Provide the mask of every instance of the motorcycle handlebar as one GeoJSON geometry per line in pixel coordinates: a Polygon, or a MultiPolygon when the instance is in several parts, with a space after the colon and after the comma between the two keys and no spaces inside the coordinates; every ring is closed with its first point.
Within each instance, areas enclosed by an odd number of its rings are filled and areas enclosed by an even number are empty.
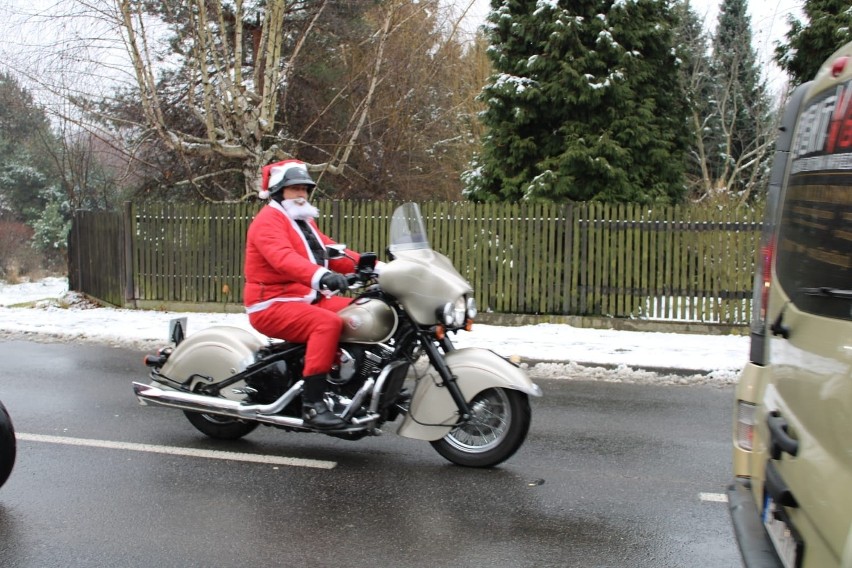
{"type": "MultiPolygon", "coordinates": [[[[362,287],[366,283],[378,274],[371,270],[365,270],[346,274],[343,275],[347,281],[349,290],[358,289],[362,287]]],[[[343,290],[330,291],[326,286],[322,286],[321,291],[327,295],[339,295],[343,290]]]]}

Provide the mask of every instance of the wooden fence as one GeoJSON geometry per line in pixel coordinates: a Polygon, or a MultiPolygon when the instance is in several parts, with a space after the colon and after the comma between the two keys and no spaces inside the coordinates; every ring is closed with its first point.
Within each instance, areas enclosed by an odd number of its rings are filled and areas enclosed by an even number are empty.
{"type": "MultiPolygon", "coordinates": [[[[752,208],[700,206],[651,207],[627,204],[578,203],[558,205],[480,204],[461,202],[428,202],[421,205],[432,247],[447,255],[473,286],[480,310],[516,314],[602,316],[659,321],[747,324],[749,320],[755,252],[763,212],[752,208]]],[[[77,213],[69,242],[71,287],[119,306],[173,307],[177,304],[219,304],[224,310],[241,304],[245,234],[258,204],[221,204],[201,206],[128,206],[123,213],[77,213]]],[[[327,234],[359,251],[375,251],[384,258],[391,215],[397,203],[329,201],[317,203],[323,214],[317,222],[327,234]]]]}
{"type": "Polygon", "coordinates": [[[69,289],[84,292],[105,302],[118,306],[126,305],[128,282],[133,280],[129,276],[129,240],[125,220],[130,213],[129,207],[125,214],[117,213],[75,211],[68,240],[69,276],[69,289]]]}

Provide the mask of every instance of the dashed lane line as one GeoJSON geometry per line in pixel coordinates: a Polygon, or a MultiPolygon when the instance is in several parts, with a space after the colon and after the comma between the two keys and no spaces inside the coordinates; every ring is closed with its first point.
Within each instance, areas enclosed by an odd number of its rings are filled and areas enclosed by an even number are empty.
{"type": "Polygon", "coordinates": [[[726,503],[728,502],[727,495],[722,493],[713,493],[703,492],[699,494],[699,500],[707,502],[715,502],[726,503]]]}
{"type": "Polygon", "coordinates": [[[268,455],[188,448],[112,441],[24,433],[16,432],[15,436],[17,440],[68,445],[143,452],[201,458],[238,461],[271,465],[312,468],[319,469],[333,469],[338,463],[329,461],[295,458],[268,455]]]}

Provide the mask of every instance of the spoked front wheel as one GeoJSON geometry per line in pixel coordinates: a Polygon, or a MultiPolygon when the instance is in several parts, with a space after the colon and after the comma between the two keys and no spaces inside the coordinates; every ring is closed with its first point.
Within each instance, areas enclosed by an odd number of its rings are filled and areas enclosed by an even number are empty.
{"type": "Polygon", "coordinates": [[[519,391],[500,388],[491,388],[478,393],[469,403],[472,416],[468,422],[454,428],[443,438],[431,443],[438,453],[455,464],[471,467],[491,467],[504,461],[513,455],[525,440],[531,421],[531,412],[527,395],[519,391]]]}

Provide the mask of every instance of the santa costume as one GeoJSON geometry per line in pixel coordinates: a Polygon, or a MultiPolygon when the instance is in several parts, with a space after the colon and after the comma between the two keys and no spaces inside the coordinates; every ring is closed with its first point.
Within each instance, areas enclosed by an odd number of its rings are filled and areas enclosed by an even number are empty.
{"type": "Polygon", "coordinates": [[[270,197],[270,201],[256,216],[248,229],[244,270],[245,278],[244,301],[251,325],[266,336],[293,342],[306,344],[303,396],[306,421],[317,427],[331,429],[343,427],[343,421],[329,412],[324,421],[315,417],[327,410],[321,400],[324,393],[327,373],[331,370],[344,321],[336,313],[351,302],[351,298],[336,296],[322,290],[324,283],[340,278],[340,274],[352,273],[359,258],[359,253],[346,249],[346,257],[328,260],[324,246],[336,243],[320,231],[315,221],[318,210],[302,199],[283,200],[284,188],[292,186],[315,186],[304,163],[298,160],[288,160],[264,166],[261,182],[261,197],[270,197]]]}

